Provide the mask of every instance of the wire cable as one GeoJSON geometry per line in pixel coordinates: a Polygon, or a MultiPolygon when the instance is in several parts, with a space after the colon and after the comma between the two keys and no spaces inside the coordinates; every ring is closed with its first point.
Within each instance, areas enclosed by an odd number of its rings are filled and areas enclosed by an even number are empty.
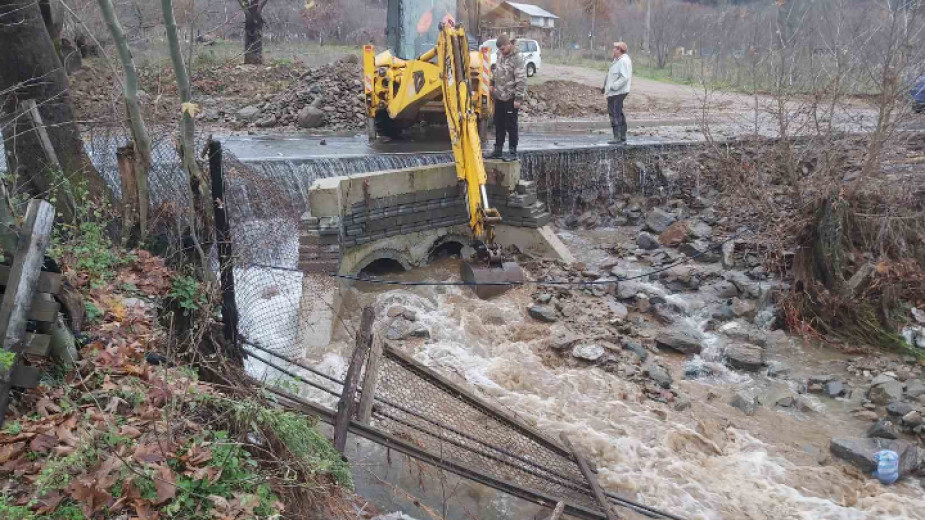
{"type": "MultiPolygon", "coordinates": [[[[581,281],[561,280],[527,280],[520,282],[503,281],[495,282],[438,281],[408,281],[373,278],[333,273],[327,273],[329,277],[377,285],[404,286],[522,286],[526,285],[539,286],[585,286],[606,285],[646,278],[678,266],[683,265],[699,258],[752,231],[747,228],[734,234],[728,238],[707,248],[693,255],[664,266],[633,276],[581,281]]],[[[247,266],[303,273],[300,269],[254,263],[248,263],[247,266]]]]}

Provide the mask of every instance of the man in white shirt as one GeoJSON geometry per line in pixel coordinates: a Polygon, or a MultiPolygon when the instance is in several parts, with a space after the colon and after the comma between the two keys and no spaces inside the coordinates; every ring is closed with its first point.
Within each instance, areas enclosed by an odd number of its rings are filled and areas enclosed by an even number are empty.
{"type": "Polygon", "coordinates": [[[623,104],[626,97],[630,93],[632,74],[632,63],[627,52],[627,46],[625,42],[614,42],[613,47],[613,60],[608,72],[602,92],[607,98],[608,110],[614,137],[610,144],[626,145],[627,124],[623,109],[623,104]]]}

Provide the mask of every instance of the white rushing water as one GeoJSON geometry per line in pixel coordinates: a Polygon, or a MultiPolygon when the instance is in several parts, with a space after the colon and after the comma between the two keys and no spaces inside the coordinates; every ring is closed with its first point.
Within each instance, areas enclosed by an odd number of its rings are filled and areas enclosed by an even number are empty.
{"type": "Polygon", "coordinates": [[[925,518],[925,496],[917,485],[908,481],[887,489],[872,479],[860,480],[842,470],[840,465],[799,465],[776,453],[780,451],[743,429],[722,425],[723,410],[710,410],[710,404],[697,403],[691,415],[657,413],[667,406],[639,398],[636,385],[597,368],[551,368],[537,352],[546,334],[547,327],[525,320],[523,309],[528,297],[524,289],[493,302],[479,301],[457,287],[442,291],[420,291],[414,296],[391,298],[418,312],[419,318],[431,331],[433,340],[418,347],[415,358],[447,374],[461,376],[487,396],[533,422],[553,437],[564,431],[599,465],[602,486],[649,504],[693,519],[783,519],[830,520],[925,518]]]}

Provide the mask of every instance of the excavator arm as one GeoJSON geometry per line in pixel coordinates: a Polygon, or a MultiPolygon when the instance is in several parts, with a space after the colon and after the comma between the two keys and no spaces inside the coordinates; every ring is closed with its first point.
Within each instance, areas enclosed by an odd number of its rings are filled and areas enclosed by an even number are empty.
{"type": "Polygon", "coordinates": [[[458,181],[466,194],[469,223],[478,258],[474,262],[466,261],[461,263],[461,278],[471,284],[477,295],[486,299],[524,281],[523,271],[517,263],[503,261],[501,247],[495,243],[495,226],[501,222],[501,214],[489,205],[486,189],[487,177],[482,155],[479,123],[485,121],[491,110],[489,57],[486,51],[470,54],[464,28],[448,18],[440,24],[436,46],[415,59],[401,60],[387,51],[375,56],[373,46],[364,47],[364,82],[371,139],[377,134],[375,123],[380,120],[389,123],[418,121],[426,108],[437,108],[429,112],[439,117],[439,102],[443,105],[450,136],[458,181]],[[471,68],[470,60],[473,55],[482,59],[475,70],[471,68]]]}
{"type": "MultiPolygon", "coordinates": [[[[469,59],[468,44],[464,29],[448,21],[442,24],[435,52],[441,72],[443,98],[458,180],[465,185],[471,230],[474,238],[486,246],[491,264],[500,262],[500,250],[495,246],[493,226],[502,220],[497,210],[490,207],[486,191],[487,175],[483,161],[476,104],[469,81],[469,59]]],[[[427,52],[421,59],[430,57],[427,52]]]]}

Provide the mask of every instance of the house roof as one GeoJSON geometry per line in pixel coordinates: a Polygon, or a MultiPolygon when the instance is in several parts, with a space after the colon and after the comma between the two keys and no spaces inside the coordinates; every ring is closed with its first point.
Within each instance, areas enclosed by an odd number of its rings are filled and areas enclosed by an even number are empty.
{"type": "Polygon", "coordinates": [[[511,2],[504,2],[512,7],[531,16],[538,17],[559,19],[559,17],[535,5],[511,2]]]}

